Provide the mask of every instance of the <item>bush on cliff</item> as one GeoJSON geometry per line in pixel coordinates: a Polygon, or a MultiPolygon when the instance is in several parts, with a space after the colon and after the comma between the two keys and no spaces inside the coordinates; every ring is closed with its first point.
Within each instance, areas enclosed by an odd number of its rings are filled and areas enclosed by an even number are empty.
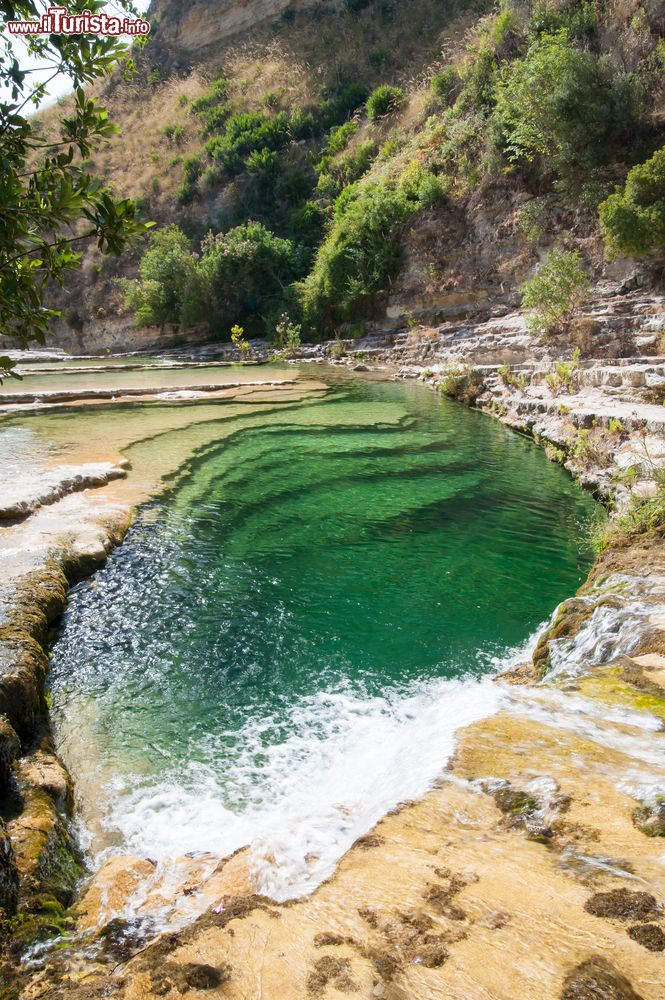
{"type": "Polygon", "coordinates": [[[551,252],[534,277],[526,281],[522,286],[522,307],[530,311],[527,321],[528,328],[533,335],[551,336],[561,331],[571,317],[575,308],[583,297],[589,286],[589,279],[582,265],[582,258],[577,251],[566,252],[555,248],[551,252]]]}
{"type": "Polygon", "coordinates": [[[572,43],[568,28],[555,33],[540,36],[531,45],[526,56],[510,62],[501,75],[497,90],[496,113],[502,129],[506,152],[510,159],[535,163],[542,173],[552,170],[561,177],[609,161],[619,141],[627,139],[638,121],[640,112],[639,85],[635,78],[625,74],[613,75],[607,62],[572,43]]]}
{"type": "Polygon", "coordinates": [[[389,85],[382,85],[375,89],[367,101],[366,108],[368,117],[372,121],[376,120],[401,109],[406,104],[406,98],[404,92],[401,88],[389,85]]]}
{"type": "Polygon", "coordinates": [[[416,167],[407,171],[396,180],[383,178],[346,187],[335,203],[333,222],[316,256],[314,267],[299,289],[306,324],[312,329],[331,331],[336,323],[351,320],[361,311],[366,310],[376,295],[384,290],[399,261],[398,232],[408,217],[442,197],[442,188],[438,179],[431,173],[416,167]]]}
{"type": "Polygon", "coordinates": [[[665,146],[644,163],[634,167],[629,173],[623,189],[618,189],[599,206],[600,225],[604,237],[607,256],[611,259],[623,255],[643,255],[653,248],[665,246],[665,146]]]}

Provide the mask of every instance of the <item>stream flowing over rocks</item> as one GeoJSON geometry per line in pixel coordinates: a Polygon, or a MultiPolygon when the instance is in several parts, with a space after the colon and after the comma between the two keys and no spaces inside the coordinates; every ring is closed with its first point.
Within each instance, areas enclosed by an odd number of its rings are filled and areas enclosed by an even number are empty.
{"type": "MultiPolygon", "coordinates": [[[[351,841],[314,891],[285,901],[262,877],[276,863],[266,842],[262,863],[243,842],[228,855],[201,850],[166,859],[109,852],[91,877],[71,827],[72,781],[54,751],[45,690],[47,635],[62,614],[69,586],[101,566],[129,528],[132,508],[155,495],[192,452],[218,440],[205,408],[227,406],[229,439],[250,402],[274,411],[325,397],[325,385],[316,378],[319,361],[354,368],[353,379],[443,382],[452,365],[472,377],[474,406],[533,438],[598,494],[613,497],[620,508],[653,489],[652,468],[665,458],[662,405],[655,401],[665,382],[665,359],[652,354],[665,320],[665,299],[607,287],[585,318],[603,361],[586,352],[565,386],[549,378],[561,353],[554,344],[536,350],[518,314],[447,320],[441,326],[372,334],[359,343],[344,342],[345,357],[332,359],[326,346],[302,350],[302,378],[250,366],[244,376],[191,370],[220,355],[212,348],[178,351],[168,364],[182,368],[182,380],[162,371],[148,387],[143,362],[130,359],[138,382],[116,381],[91,427],[87,451],[62,437],[57,454],[42,453],[38,471],[3,496],[2,550],[9,569],[0,590],[0,745],[5,793],[14,796],[13,812],[0,831],[0,895],[6,908],[19,907],[2,984],[7,996],[61,998],[198,996],[287,998],[358,996],[512,1000],[661,998],[665,941],[664,801],[665,797],[665,540],[660,531],[618,542],[601,554],[578,594],[569,593],[529,644],[518,647],[482,679],[484,707],[475,714],[462,699],[446,762],[403,799],[386,805],[351,841]],[[136,444],[118,409],[129,390],[141,400],[144,444],[136,444]],[[167,393],[169,444],[157,463],[153,443],[165,429],[155,416],[167,393]],[[199,408],[196,425],[183,418],[186,406],[199,408]]],[[[41,389],[1,404],[12,414],[25,407],[55,428],[71,389],[41,389]]],[[[92,414],[98,402],[74,396],[92,414]]],[[[430,730],[417,751],[427,754],[430,730]]],[[[103,379],[107,365],[90,363],[103,379]]]]}

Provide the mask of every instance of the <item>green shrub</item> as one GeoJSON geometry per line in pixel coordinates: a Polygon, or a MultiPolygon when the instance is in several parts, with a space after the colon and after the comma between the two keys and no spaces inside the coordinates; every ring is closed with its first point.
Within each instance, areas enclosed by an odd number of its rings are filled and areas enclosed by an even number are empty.
{"type": "Polygon", "coordinates": [[[299,287],[306,323],[311,327],[326,331],[339,322],[357,318],[358,310],[371,303],[372,298],[384,289],[399,260],[398,234],[401,227],[409,216],[441,197],[441,183],[430,173],[414,167],[398,180],[382,180],[348,186],[338,198],[330,231],[319,250],[312,271],[299,287]]]}
{"type": "Polygon", "coordinates": [[[296,167],[281,171],[278,178],[276,191],[277,197],[291,205],[295,205],[304,200],[311,193],[312,187],[311,181],[307,173],[301,169],[296,167]]]}
{"type": "Polygon", "coordinates": [[[355,82],[346,85],[329,96],[320,106],[318,110],[318,117],[322,128],[326,129],[343,122],[352,114],[365,104],[369,96],[369,88],[363,83],[355,82]]]}
{"type": "Polygon", "coordinates": [[[381,48],[370,51],[368,55],[368,61],[373,68],[378,69],[387,65],[391,60],[391,56],[389,51],[382,48],[381,48]]]}
{"type": "Polygon", "coordinates": [[[639,116],[639,94],[636,82],[630,77],[612,75],[606,63],[591,53],[577,48],[572,44],[567,29],[554,34],[544,35],[534,40],[525,58],[512,61],[501,74],[496,93],[496,113],[503,132],[506,151],[511,159],[537,163],[545,171],[552,169],[562,177],[608,161],[616,145],[637,123],[639,116]]]}
{"type": "Polygon", "coordinates": [[[452,67],[447,67],[432,78],[431,83],[431,89],[435,97],[445,106],[449,105],[454,100],[460,81],[457,71],[452,67]]]}
{"type": "Polygon", "coordinates": [[[331,129],[325,143],[325,152],[331,156],[335,156],[346,148],[350,140],[358,132],[358,123],[349,121],[331,129]]]}
{"type": "Polygon", "coordinates": [[[324,228],[326,216],[318,202],[308,201],[292,209],[288,214],[286,227],[287,233],[292,240],[310,249],[310,253],[320,242],[324,228]]]}
{"type": "Polygon", "coordinates": [[[243,358],[244,359],[248,358],[251,351],[250,343],[245,338],[244,334],[245,332],[243,327],[237,324],[236,324],[231,328],[230,335],[230,339],[232,343],[240,352],[243,358]]]}
{"type": "Polygon", "coordinates": [[[337,161],[329,163],[326,172],[321,174],[317,188],[320,194],[338,194],[342,188],[360,179],[369,169],[373,162],[377,152],[376,144],[371,140],[366,140],[355,149],[349,152],[337,161]]]}
{"type": "Polygon", "coordinates": [[[175,194],[176,200],[181,206],[186,206],[192,203],[198,194],[197,185],[188,181],[184,181],[176,190],[175,194]]]}
{"type": "Polygon", "coordinates": [[[552,371],[547,375],[545,381],[553,394],[557,395],[563,392],[570,394],[574,393],[578,387],[578,376],[580,361],[580,349],[576,348],[573,352],[570,361],[559,361],[554,363],[552,371]]]}
{"type": "Polygon", "coordinates": [[[176,225],[169,225],[153,233],[150,238],[149,245],[140,262],[139,270],[140,280],[126,283],[126,305],[134,311],[137,325],[163,325],[167,323],[180,323],[184,306],[196,281],[196,261],[191,252],[188,239],[176,225]]]}
{"type": "Polygon", "coordinates": [[[279,169],[279,157],[277,153],[273,151],[265,149],[255,150],[250,153],[246,162],[246,167],[249,173],[257,175],[275,177],[279,169]]]}
{"type": "Polygon", "coordinates": [[[229,83],[225,78],[219,76],[212,84],[207,93],[191,102],[191,111],[196,114],[199,114],[222,103],[228,97],[229,83]]]}
{"type": "Polygon", "coordinates": [[[283,111],[269,118],[257,112],[243,112],[229,117],[226,122],[224,133],[211,139],[206,145],[206,151],[213,160],[230,178],[242,170],[244,158],[258,150],[279,151],[290,142],[289,118],[283,111]]]}
{"type": "Polygon", "coordinates": [[[406,98],[404,92],[401,88],[390,85],[382,85],[375,89],[366,102],[366,109],[369,119],[373,121],[386,116],[401,109],[406,104],[406,98]]]}
{"type": "Polygon", "coordinates": [[[207,321],[213,331],[224,332],[235,324],[242,324],[244,328],[256,332],[265,332],[288,301],[287,288],[299,274],[302,266],[302,257],[297,247],[289,240],[281,239],[258,222],[250,222],[218,235],[209,234],[202,243],[198,269],[203,289],[203,297],[207,321]]]}
{"type": "Polygon", "coordinates": [[[624,543],[629,539],[662,528],[665,524],[665,466],[653,466],[648,477],[655,485],[655,494],[648,496],[633,496],[631,503],[619,516],[611,520],[606,518],[601,521],[597,520],[590,525],[591,542],[596,552],[601,552],[611,545],[624,543]]]}
{"type": "Polygon", "coordinates": [[[474,405],[484,388],[484,382],[480,373],[469,365],[453,366],[448,367],[442,371],[438,387],[444,395],[470,406],[474,405]]]}
{"type": "Polygon", "coordinates": [[[224,126],[230,115],[230,110],[228,105],[220,105],[211,108],[201,114],[202,128],[202,133],[203,137],[208,137],[216,134],[223,130],[224,126]]]}
{"type": "Polygon", "coordinates": [[[274,333],[274,341],[280,356],[286,358],[292,357],[300,346],[302,328],[300,324],[293,323],[288,312],[283,312],[275,326],[274,333]]]}
{"type": "Polygon", "coordinates": [[[542,35],[555,34],[563,29],[567,31],[572,39],[583,42],[589,41],[598,29],[598,16],[593,3],[584,0],[580,3],[558,3],[553,0],[537,0],[532,8],[527,28],[528,33],[533,39],[542,35]]]}
{"type": "Polygon", "coordinates": [[[611,259],[623,255],[642,255],[653,248],[665,246],[665,146],[644,163],[632,168],[629,173],[623,190],[618,189],[599,206],[600,225],[604,237],[607,257],[611,259]]]}
{"type": "Polygon", "coordinates": [[[495,105],[498,68],[495,51],[485,43],[476,50],[470,63],[467,67],[464,76],[465,87],[459,99],[463,109],[474,110],[486,113],[492,111],[495,105]]]}
{"type": "Polygon", "coordinates": [[[183,172],[185,180],[189,184],[194,185],[198,179],[201,173],[202,167],[199,157],[195,155],[193,155],[183,160],[183,172]]]}
{"type": "Polygon", "coordinates": [[[163,128],[163,133],[167,140],[174,143],[176,145],[180,145],[186,137],[186,129],[181,125],[170,123],[163,128]]]}
{"type": "Polygon", "coordinates": [[[315,117],[312,111],[301,108],[296,108],[291,111],[289,121],[289,128],[292,137],[297,140],[304,140],[312,138],[320,132],[322,127],[315,117]]]}
{"type": "Polygon", "coordinates": [[[522,285],[522,307],[531,311],[527,321],[528,329],[535,335],[550,336],[560,331],[570,317],[589,287],[589,279],[582,265],[581,255],[577,251],[567,252],[555,249],[551,251],[536,275],[522,285]]]}
{"type": "Polygon", "coordinates": [[[199,257],[191,253],[188,239],[176,225],[168,226],[154,233],[140,264],[138,281],[127,283],[127,305],[135,311],[137,324],[205,324],[211,332],[227,335],[231,328],[242,323],[244,328],[266,333],[289,302],[288,288],[302,269],[302,254],[291,241],[280,239],[259,223],[248,223],[218,235],[208,234],[202,242],[199,257]]]}

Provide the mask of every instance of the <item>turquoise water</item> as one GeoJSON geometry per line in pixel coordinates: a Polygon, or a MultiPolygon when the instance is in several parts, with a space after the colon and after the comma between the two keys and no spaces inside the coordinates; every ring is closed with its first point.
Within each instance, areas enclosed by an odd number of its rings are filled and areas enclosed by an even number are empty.
{"type": "Polygon", "coordinates": [[[53,654],[51,683],[60,747],[75,775],[97,789],[94,805],[83,803],[96,851],[110,848],[163,857],[193,849],[225,852],[259,840],[269,861],[266,886],[278,895],[324,876],[344,848],[396,801],[423,792],[445,764],[455,727],[498,708],[500,691],[488,678],[582,581],[591,558],[580,542],[580,528],[594,504],[532,444],[482,416],[438,397],[422,387],[346,381],[333,385],[328,395],[266,418],[195,456],[162,499],[147,506],[124,542],[94,579],[75,588],[53,654]]]}

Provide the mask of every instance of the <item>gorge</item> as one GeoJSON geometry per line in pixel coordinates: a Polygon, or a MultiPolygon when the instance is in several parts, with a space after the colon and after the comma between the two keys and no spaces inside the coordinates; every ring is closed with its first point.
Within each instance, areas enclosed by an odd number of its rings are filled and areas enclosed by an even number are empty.
{"type": "MultiPolygon", "coordinates": [[[[89,179],[105,220],[99,241],[68,234],[81,258],[33,299],[47,338],[40,347],[10,335],[23,315],[5,273],[15,260],[0,226],[0,318],[7,320],[0,363],[0,996],[6,1000],[383,998],[398,1000],[661,1000],[665,951],[665,570],[664,19],[662,4],[508,0],[500,5],[412,0],[155,2],[148,45],[86,87],[122,127],[49,167],[36,146],[16,183],[49,169],[89,179]],[[114,196],[135,234],[116,256],[103,240],[114,196]]],[[[67,97],[25,120],[44,143],[59,143],[80,98],[67,97]]]]}

